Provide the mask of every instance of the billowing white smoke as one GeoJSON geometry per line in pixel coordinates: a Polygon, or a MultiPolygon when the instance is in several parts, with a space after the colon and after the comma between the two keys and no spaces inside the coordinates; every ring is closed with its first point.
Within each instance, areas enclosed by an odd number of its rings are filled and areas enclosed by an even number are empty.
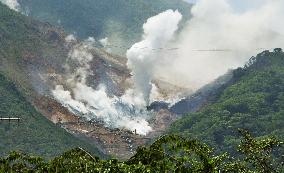
{"type": "Polygon", "coordinates": [[[143,26],[144,31],[143,40],[140,42],[133,45],[127,52],[128,66],[132,71],[136,92],[141,92],[147,105],[149,102],[150,94],[152,87],[151,80],[153,79],[153,75],[155,67],[160,64],[158,64],[160,56],[153,51],[155,49],[159,49],[160,47],[164,47],[173,39],[179,23],[182,18],[182,16],[178,11],[168,10],[156,16],[149,18],[143,26]]]}
{"type": "MultiPolygon", "coordinates": [[[[83,43],[75,46],[74,50],[71,51],[69,55],[69,60],[76,64],[75,70],[68,75],[64,82],[66,88],[62,85],[57,85],[52,92],[53,96],[75,114],[80,115],[89,120],[98,120],[103,121],[106,126],[117,128],[125,128],[143,135],[145,135],[152,130],[147,121],[146,120],[147,116],[148,116],[146,112],[139,108],[140,102],[141,102],[139,97],[129,90],[125,95],[120,98],[115,96],[111,97],[107,95],[106,91],[104,86],[100,86],[97,90],[87,85],[87,77],[92,73],[89,65],[93,58],[92,54],[90,52],[96,41],[92,38],[90,38],[83,43]]],[[[74,41],[74,37],[69,35],[66,39],[67,44],[74,41]]],[[[67,70],[72,68],[68,65],[66,65],[67,70]]]]}
{"type": "Polygon", "coordinates": [[[0,0],[1,2],[5,4],[11,9],[16,10],[14,11],[19,11],[20,9],[20,4],[16,1],[18,0],[0,0]]]}
{"type": "Polygon", "coordinates": [[[248,59],[264,49],[266,49],[284,46],[284,23],[282,21],[284,17],[284,0],[264,0],[256,7],[252,7],[246,10],[236,10],[231,1],[223,0],[198,0],[192,9],[192,17],[181,32],[174,40],[169,43],[173,36],[172,32],[176,30],[177,24],[181,17],[177,12],[169,11],[162,13],[148,21],[144,26],[144,36],[142,41],[134,45],[128,52],[129,66],[132,70],[136,83],[136,87],[142,91],[147,102],[150,89],[149,83],[153,77],[162,78],[171,83],[181,86],[193,89],[197,89],[213,80],[219,76],[227,72],[228,69],[242,66],[248,59]],[[152,48],[163,47],[164,49],[160,51],[150,51],[148,47],[152,48]],[[171,28],[168,33],[161,28],[171,28]],[[167,48],[174,48],[179,48],[171,51],[167,48]],[[137,47],[141,49],[134,49],[137,47]]]}
{"type": "Polygon", "coordinates": [[[169,56],[165,57],[165,62],[171,64],[171,66],[164,66],[160,65],[159,74],[170,81],[178,82],[182,85],[189,86],[196,89],[223,74],[230,68],[235,68],[242,65],[252,56],[260,52],[262,48],[266,49],[284,46],[284,41],[283,37],[284,29],[284,24],[278,21],[283,20],[284,14],[284,0],[274,0],[266,1],[260,8],[252,8],[248,11],[236,12],[229,2],[225,0],[199,0],[192,9],[193,18],[189,22],[177,41],[174,45],[179,48],[175,58],[169,56]],[[213,50],[220,49],[226,51],[193,51],[196,50],[213,50]]]}

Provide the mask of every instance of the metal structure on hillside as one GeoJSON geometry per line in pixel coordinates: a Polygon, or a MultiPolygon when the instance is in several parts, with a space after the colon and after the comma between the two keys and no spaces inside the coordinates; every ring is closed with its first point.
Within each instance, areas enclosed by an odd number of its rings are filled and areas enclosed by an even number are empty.
{"type": "Polygon", "coordinates": [[[16,117],[0,117],[0,122],[7,121],[10,123],[10,122],[17,121],[19,123],[21,119],[22,118],[16,117]]]}

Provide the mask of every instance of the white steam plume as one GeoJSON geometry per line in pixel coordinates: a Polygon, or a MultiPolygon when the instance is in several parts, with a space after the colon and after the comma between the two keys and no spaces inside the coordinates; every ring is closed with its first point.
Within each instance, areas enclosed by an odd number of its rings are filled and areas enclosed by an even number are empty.
{"type": "MultiPolygon", "coordinates": [[[[138,133],[138,134],[145,135],[152,130],[147,121],[148,114],[143,110],[139,108],[141,101],[140,96],[128,90],[126,94],[119,98],[115,96],[110,97],[107,94],[104,86],[99,86],[97,90],[87,85],[87,77],[92,74],[89,63],[93,60],[93,56],[90,52],[95,44],[94,38],[90,38],[83,43],[75,46],[73,50],[69,54],[69,61],[76,64],[75,70],[71,71],[71,70],[62,84],[58,84],[52,92],[53,96],[61,103],[74,113],[83,117],[89,120],[98,120],[103,121],[106,126],[116,128],[125,128],[138,133]]],[[[66,37],[66,43],[76,40],[73,35],[66,37]]],[[[67,63],[66,66],[67,70],[72,69],[67,63]]]]}
{"type": "Polygon", "coordinates": [[[110,47],[107,47],[110,45],[108,37],[106,37],[104,38],[99,40],[100,43],[105,49],[108,53],[112,53],[110,52],[112,51],[110,47]]]}
{"type": "MultiPolygon", "coordinates": [[[[133,72],[136,83],[142,89],[144,93],[149,93],[150,85],[147,85],[153,76],[162,78],[169,82],[177,85],[195,90],[217,78],[219,76],[227,72],[228,69],[235,68],[244,64],[248,59],[261,51],[260,48],[266,49],[284,46],[284,23],[282,21],[284,17],[284,0],[263,0],[261,4],[243,11],[236,10],[231,1],[223,0],[198,0],[192,9],[192,17],[180,34],[170,44],[166,44],[168,40],[167,39],[160,43],[149,39],[145,36],[143,41],[134,45],[128,52],[129,64],[133,72]],[[155,54],[143,49],[138,50],[134,47],[157,47],[156,43],[158,43],[158,47],[164,47],[165,49],[173,47],[178,49],[174,51],[155,51],[155,54]],[[213,51],[219,49],[224,51],[213,51]]],[[[174,17],[167,16],[164,22],[151,22],[151,38],[160,38],[162,31],[158,28],[164,28],[174,17]]],[[[144,27],[145,33],[150,30],[144,27]]],[[[166,14],[162,13],[158,16],[166,14]]],[[[156,17],[157,20],[161,18],[156,17]]]]}
{"type": "Polygon", "coordinates": [[[19,11],[20,9],[20,5],[17,0],[0,0],[1,2],[5,4],[11,9],[16,10],[14,11],[19,11]]]}
{"type": "Polygon", "coordinates": [[[256,8],[251,8],[245,11],[236,12],[229,1],[223,0],[199,0],[192,9],[192,18],[178,36],[174,33],[178,30],[178,25],[182,17],[178,11],[169,10],[162,13],[149,19],[143,26],[144,34],[141,42],[135,44],[127,51],[128,65],[132,71],[135,87],[127,91],[125,95],[119,98],[114,96],[110,98],[105,91],[104,86],[100,86],[97,90],[87,85],[86,79],[91,73],[89,64],[93,57],[89,50],[94,40],[90,39],[83,44],[77,45],[74,50],[70,53],[70,60],[76,61],[78,65],[74,72],[70,74],[66,80],[64,85],[58,85],[53,92],[55,98],[64,104],[72,111],[81,113],[85,117],[90,119],[95,118],[103,120],[107,126],[125,128],[132,130],[136,129],[138,133],[143,134],[147,133],[152,130],[147,121],[147,115],[141,108],[149,103],[149,98],[152,87],[151,81],[155,78],[161,78],[180,86],[193,89],[197,89],[203,85],[213,80],[224,73],[230,68],[234,68],[242,65],[252,56],[259,52],[259,48],[267,49],[284,46],[284,23],[280,21],[284,18],[284,0],[263,0],[263,4],[256,8]],[[174,51],[167,51],[167,48],[175,48],[179,48],[174,51]],[[220,49],[225,51],[206,51],[206,50],[220,49]]]}
{"type": "Polygon", "coordinates": [[[159,59],[159,55],[153,52],[152,49],[157,49],[165,46],[173,39],[179,23],[182,18],[182,16],[178,11],[168,10],[156,16],[149,18],[143,26],[144,31],[143,40],[140,42],[133,45],[127,52],[128,66],[132,71],[136,92],[141,92],[147,105],[149,101],[150,93],[152,88],[151,81],[153,78],[153,73],[155,68],[158,64],[159,59]]]}
{"type": "Polygon", "coordinates": [[[193,18],[189,22],[186,28],[183,30],[174,46],[179,48],[174,57],[167,55],[164,61],[165,65],[170,62],[171,66],[159,65],[158,74],[170,81],[178,84],[196,89],[225,73],[228,69],[242,66],[248,59],[261,51],[260,48],[266,49],[284,46],[284,40],[283,36],[284,30],[284,25],[282,21],[284,17],[284,0],[272,0],[266,1],[260,8],[251,8],[250,10],[242,12],[236,12],[233,6],[225,0],[199,0],[192,9],[193,18]],[[194,51],[192,50],[213,50],[220,49],[226,51],[194,51]]]}

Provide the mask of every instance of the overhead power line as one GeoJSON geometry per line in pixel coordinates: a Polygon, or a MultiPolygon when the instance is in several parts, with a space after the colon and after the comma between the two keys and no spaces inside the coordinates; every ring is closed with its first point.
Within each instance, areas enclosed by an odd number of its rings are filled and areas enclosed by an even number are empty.
{"type": "MultiPolygon", "coordinates": [[[[169,48],[163,47],[154,48],[152,47],[130,47],[118,45],[109,44],[109,45],[104,46],[104,48],[114,48],[127,49],[127,50],[131,48],[132,49],[148,50],[153,51],[177,51],[181,49],[182,48],[176,47],[169,48]]],[[[225,49],[217,48],[215,49],[192,49],[189,51],[196,52],[230,52],[237,51],[239,50],[229,49],[225,49]]],[[[271,48],[268,49],[264,48],[255,48],[251,50],[270,50],[271,48]]]]}

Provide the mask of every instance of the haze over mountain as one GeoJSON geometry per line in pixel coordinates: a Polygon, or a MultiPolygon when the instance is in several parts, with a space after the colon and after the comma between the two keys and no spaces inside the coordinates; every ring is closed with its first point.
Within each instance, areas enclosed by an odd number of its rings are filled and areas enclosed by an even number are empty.
{"type": "Polygon", "coordinates": [[[35,0],[18,0],[18,3],[22,12],[39,20],[51,23],[51,24],[63,27],[68,32],[77,36],[82,39],[85,39],[89,37],[93,37],[97,40],[108,38],[108,44],[111,44],[110,49],[121,54],[124,54],[128,47],[140,39],[142,31],[141,27],[148,18],[168,9],[177,9],[184,15],[185,19],[188,19],[190,15],[190,10],[191,5],[179,0],[118,0],[120,1],[114,0],[83,0],[79,1],[73,0],[43,0],[39,1],[35,0]]]}
{"type": "MultiPolygon", "coordinates": [[[[51,157],[67,148],[81,146],[99,155],[107,154],[123,159],[127,159],[135,154],[135,150],[141,145],[147,144],[164,133],[173,133],[189,138],[198,138],[216,148],[217,152],[230,151],[237,141],[235,132],[237,128],[246,128],[262,138],[269,134],[283,138],[283,66],[284,25],[281,21],[284,16],[284,0],[263,0],[261,4],[250,0],[251,5],[245,5],[246,9],[241,9],[238,3],[228,0],[199,0],[193,5],[180,0],[171,1],[167,0],[148,1],[142,0],[108,0],[104,1],[90,0],[77,1],[73,0],[46,0],[41,1],[31,0],[0,0],[8,6],[0,4],[0,88],[1,92],[0,107],[3,115],[22,116],[24,122],[12,130],[6,125],[0,126],[0,134],[9,139],[0,143],[0,147],[6,144],[10,146],[5,152],[14,148],[51,157]]],[[[136,150],[141,154],[150,152],[153,145],[149,150],[144,148],[136,150]]]]}

